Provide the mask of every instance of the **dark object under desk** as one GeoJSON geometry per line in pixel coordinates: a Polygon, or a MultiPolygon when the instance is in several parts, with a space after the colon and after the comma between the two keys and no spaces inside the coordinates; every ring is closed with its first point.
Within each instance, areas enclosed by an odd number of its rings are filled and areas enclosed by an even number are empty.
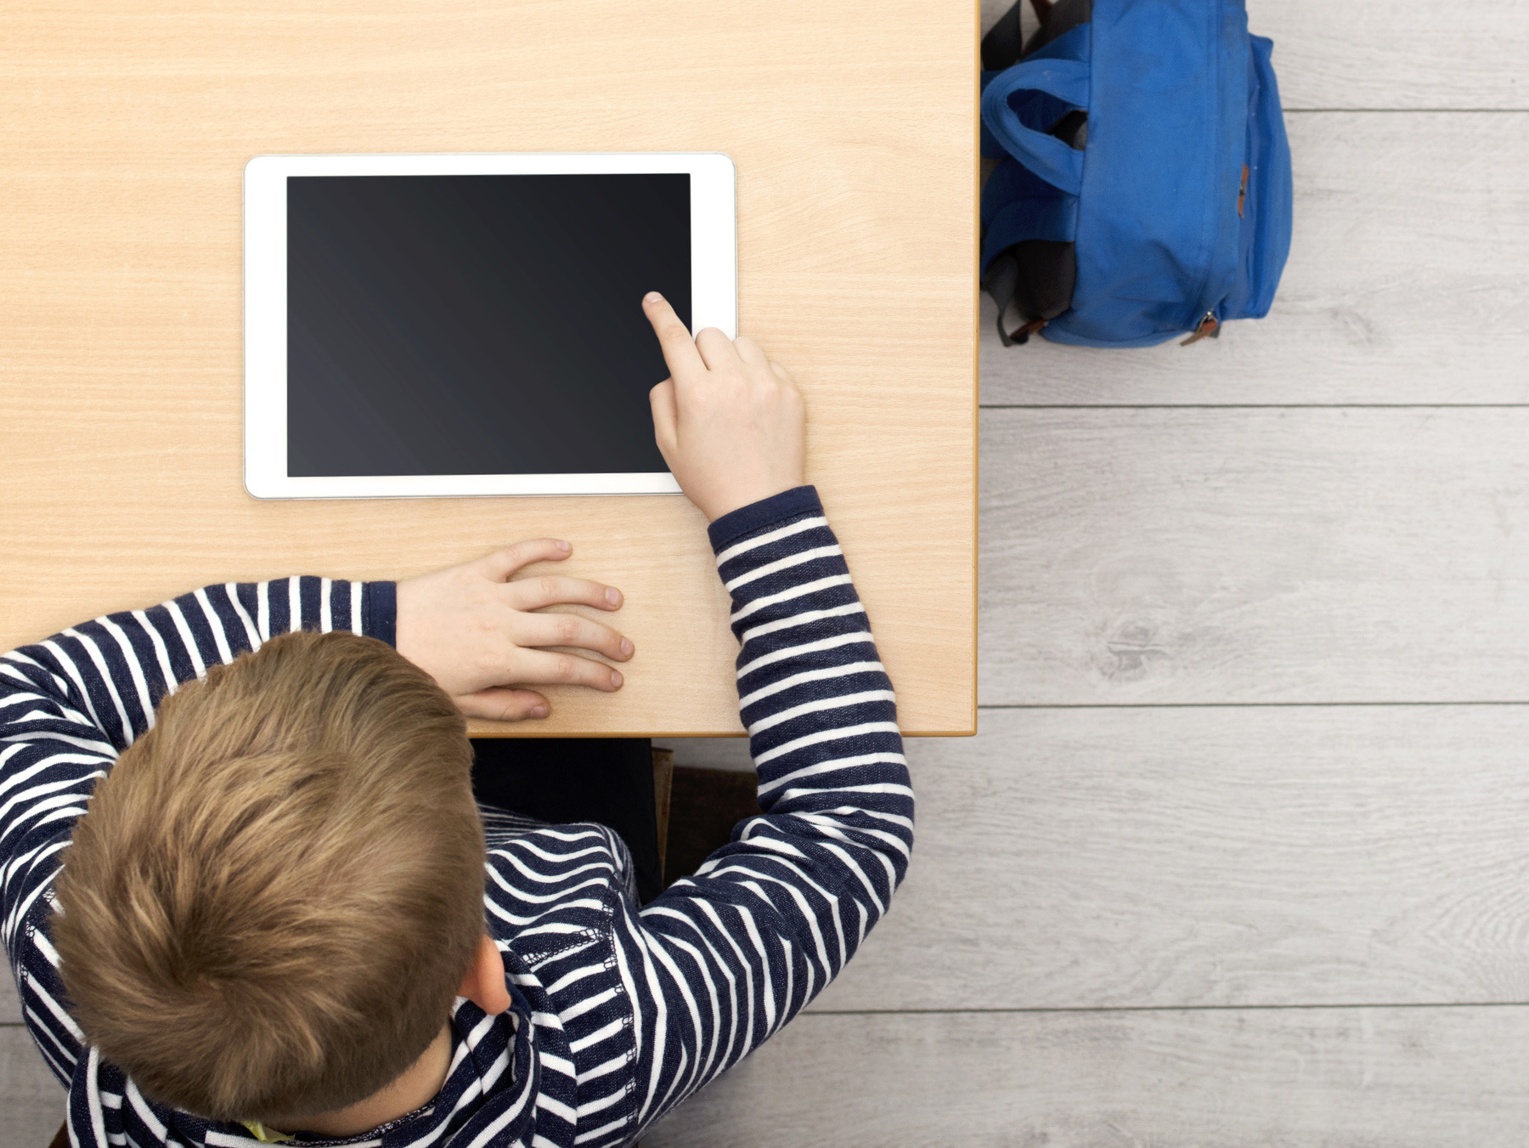
{"type": "Polygon", "coordinates": [[[633,859],[640,899],[646,904],[664,888],[655,807],[653,751],[650,740],[638,738],[499,738],[473,740],[474,759],[471,784],[479,802],[553,824],[594,821],[615,831],[627,845],[633,859]]]}

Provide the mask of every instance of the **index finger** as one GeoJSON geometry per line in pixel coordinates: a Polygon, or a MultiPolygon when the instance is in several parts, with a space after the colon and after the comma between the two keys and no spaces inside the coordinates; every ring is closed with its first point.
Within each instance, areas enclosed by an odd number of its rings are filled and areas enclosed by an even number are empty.
{"type": "Polygon", "coordinates": [[[674,377],[704,372],[706,368],[689,330],[679,318],[667,300],[657,292],[650,292],[643,299],[644,310],[659,341],[665,361],[674,377]]]}

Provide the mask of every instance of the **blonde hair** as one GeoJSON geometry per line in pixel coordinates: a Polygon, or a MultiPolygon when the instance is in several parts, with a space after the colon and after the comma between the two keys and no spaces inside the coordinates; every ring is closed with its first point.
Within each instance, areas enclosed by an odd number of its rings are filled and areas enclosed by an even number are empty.
{"type": "Polygon", "coordinates": [[[462,715],[432,679],[383,643],[348,633],[285,635],[184,687],[159,707],[156,726],[130,746],[98,786],[65,854],[51,926],[65,988],[87,1039],[158,1102],[211,1119],[285,1119],[341,1109],[378,1091],[416,1061],[449,1018],[453,997],[483,937],[484,842],[470,783],[471,752],[462,715]]]}

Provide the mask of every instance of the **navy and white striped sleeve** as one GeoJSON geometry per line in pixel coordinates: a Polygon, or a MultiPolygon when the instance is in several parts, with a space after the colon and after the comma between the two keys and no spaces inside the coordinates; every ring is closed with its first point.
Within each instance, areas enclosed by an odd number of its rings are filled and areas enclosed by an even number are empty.
{"type": "Polygon", "coordinates": [[[106,615],[0,657],[0,932],[20,996],[24,1018],[49,1067],[67,1084],[81,1051],[82,1034],[63,1007],[55,954],[41,926],[52,909],[51,885],[75,821],[84,814],[92,789],[124,749],[153,724],[156,704],[183,682],[203,676],[211,665],[228,662],[272,637],[295,629],[359,631],[393,643],[395,620],[395,584],[347,582],[315,577],[295,577],[278,581],[210,585],[154,607],[106,615]]]}
{"type": "Polygon", "coordinates": [[[720,575],[731,595],[741,713],[758,771],[761,815],[737,825],[731,842],[617,929],[617,958],[636,1007],[638,1124],[644,1127],[758,1046],[807,1004],[842,968],[883,913],[905,873],[911,851],[914,805],[892,690],[846,564],[813,487],[802,487],[737,511],[713,523],[711,536],[720,575]]]}

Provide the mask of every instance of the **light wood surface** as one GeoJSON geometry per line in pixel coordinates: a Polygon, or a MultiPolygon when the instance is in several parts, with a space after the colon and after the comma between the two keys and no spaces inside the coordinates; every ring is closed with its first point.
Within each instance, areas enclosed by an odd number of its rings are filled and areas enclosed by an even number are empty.
{"type": "Polygon", "coordinates": [[[628,595],[620,620],[638,650],[618,696],[553,691],[554,718],[528,732],[730,733],[738,728],[726,612],[698,515],[681,497],[255,502],[242,489],[242,165],[265,152],[517,150],[723,150],[738,166],[740,325],[800,378],[810,405],[809,478],[820,486],[871,616],[910,732],[968,732],[974,728],[974,6],[949,0],[756,4],[690,1],[659,4],[349,2],[180,7],[146,3],[8,4],[0,20],[0,496],[7,543],[0,555],[0,647],[9,648],[107,610],[148,604],[207,582],[301,573],[357,578],[399,577],[476,556],[513,539],[553,534],[575,542],[571,571],[612,581],[628,595]]]}
{"type": "Polygon", "coordinates": [[[1529,701],[1529,409],[1009,410],[983,411],[981,700],[985,704],[1529,701]]]}
{"type": "Polygon", "coordinates": [[[1529,1123],[1529,1008],[1446,1009],[1305,1010],[806,1016],[646,1136],[645,1148],[735,1148],[770,1145],[881,1148],[886,1145],[1033,1148],[1519,1148],[1529,1123]]]}
{"type": "Polygon", "coordinates": [[[814,1009],[868,1010],[1496,1003],[1529,1001],[1529,766],[1529,706],[1164,707],[983,710],[977,739],[916,743],[909,756],[919,803],[916,861],[886,920],[814,1009]]]}

